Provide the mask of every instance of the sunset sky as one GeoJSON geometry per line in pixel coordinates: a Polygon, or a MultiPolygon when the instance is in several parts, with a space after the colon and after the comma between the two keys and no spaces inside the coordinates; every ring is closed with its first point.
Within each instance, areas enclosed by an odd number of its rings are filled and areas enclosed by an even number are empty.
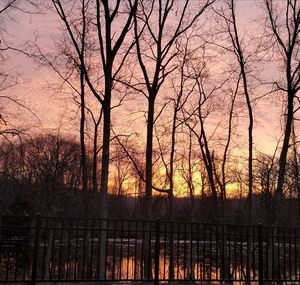
{"type": "MultiPolygon", "coordinates": [[[[14,53],[10,55],[8,66],[12,71],[16,71],[22,74],[22,83],[8,92],[13,94],[24,102],[26,106],[36,114],[40,122],[36,122],[36,118],[24,110],[19,110],[21,114],[16,119],[16,123],[21,125],[25,122],[25,126],[27,127],[32,125],[35,130],[41,129],[42,131],[55,130],[61,122],[62,123],[61,130],[70,131],[69,120],[68,110],[73,108],[69,106],[73,103],[69,95],[55,94],[51,86],[56,85],[58,81],[57,75],[48,68],[39,66],[31,60],[20,54],[14,53]],[[21,119],[23,116],[30,119],[21,119]]],[[[33,41],[35,40],[44,52],[54,51],[54,40],[60,36],[61,24],[56,14],[48,9],[43,9],[41,14],[36,14],[28,15],[13,12],[14,22],[10,21],[4,22],[5,27],[9,34],[8,41],[18,47],[23,46],[25,42],[33,41]]],[[[269,98],[260,101],[254,106],[255,118],[255,147],[262,152],[272,153],[275,143],[281,134],[280,124],[281,112],[281,103],[269,98]]],[[[262,20],[258,21],[258,16],[263,14],[259,1],[249,0],[239,0],[237,6],[237,16],[241,34],[252,36],[262,28],[262,20]]],[[[124,106],[124,117],[129,113],[132,103],[130,107],[124,106]]],[[[239,131],[243,136],[246,132],[245,125],[239,131]]],[[[208,19],[209,16],[207,12],[207,24],[211,25],[214,23],[208,19]]],[[[143,103],[139,101],[137,105],[143,103]]],[[[119,118],[119,110],[117,115],[119,118]]]]}
{"type": "MultiPolygon", "coordinates": [[[[19,107],[11,103],[6,104],[6,115],[10,123],[23,129],[25,133],[33,134],[53,132],[78,137],[79,131],[79,112],[74,100],[74,94],[65,85],[61,88],[61,80],[51,68],[37,63],[35,59],[18,52],[7,52],[8,59],[5,64],[5,68],[11,74],[20,74],[19,84],[1,93],[17,99],[27,108],[19,107]]],[[[249,68],[250,74],[252,106],[254,111],[254,148],[257,153],[261,152],[272,155],[282,134],[283,112],[283,104],[281,96],[273,94],[263,96],[271,90],[271,84],[262,85],[254,78],[259,78],[264,82],[271,82],[282,77],[280,64],[270,59],[268,54],[263,60],[251,63],[249,68]]],[[[57,44],[62,38],[64,28],[58,16],[53,9],[50,2],[45,1],[38,12],[31,13],[11,12],[10,17],[2,16],[1,23],[6,30],[5,39],[7,44],[30,53],[39,49],[47,56],[51,57],[57,53],[57,44]]],[[[233,55],[222,51],[217,45],[228,45],[225,35],[221,32],[220,21],[213,10],[209,9],[201,19],[200,37],[192,43],[191,47],[203,44],[203,39],[208,41],[205,46],[211,59],[207,63],[209,78],[208,86],[225,78],[227,69],[236,67],[237,63],[233,55]]],[[[144,151],[146,130],[146,122],[145,113],[147,106],[145,98],[141,95],[131,93],[119,107],[112,110],[112,127],[117,134],[124,135],[134,134],[133,140],[140,151],[144,151]]],[[[254,52],[257,39],[263,35],[266,14],[260,1],[248,0],[238,0],[236,5],[238,29],[246,55],[254,52]]],[[[221,92],[229,92],[234,86],[234,80],[221,90],[210,103],[217,106],[208,117],[206,123],[206,131],[211,140],[211,148],[217,152],[224,144],[221,138],[227,133],[228,99],[221,92]]],[[[247,137],[248,117],[242,92],[240,90],[235,115],[233,136],[231,145],[234,161],[243,168],[244,160],[247,156],[247,137]]],[[[170,87],[177,75],[171,74],[160,91],[156,104],[157,114],[161,108],[174,94],[170,87]]],[[[158,132],[163,132],[163,128],[170,123],[171,106],[169,102],[156,124],[158,132]]],[[[99,104],[89,93],[88,104],[95,114],[99,114],[99,104]]],[[[133,56],[128,69],[137,70],[137,63],[133,56]]],[[[92,130],[91,118],[87,118],[87,132],[92,130]]],[[[224,3],[220,1],[215,4],[214,9],[222,9],[224,3]]],[[[119,94],[113,100],[114,105],[118,103],[119,94]]],[[[186,146],[179,145],[177,150],[183,150],[186,146]]],[[[193,95],[191,99],[196,102],[197,98],[193,95]]]]}

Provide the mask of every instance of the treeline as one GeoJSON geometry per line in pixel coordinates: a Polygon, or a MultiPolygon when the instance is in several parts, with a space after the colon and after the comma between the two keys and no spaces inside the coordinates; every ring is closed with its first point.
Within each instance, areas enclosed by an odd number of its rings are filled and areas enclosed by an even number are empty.
{"type": "MultiPolygon", "coordinates": [[[[6,39],[1,52],[1,62],[6,63],[13,51],[22,54],[56,75],[58,84],[54,84],[55,93],[62,98],[71,97],[68,108],[75,114],[79,143],[52,135],[25,139],[19,128],[9,128],[4,106],[0,119],[1,133],[6,139],[18,136],[21,140],[3,144],[1,161],[3,185],[14,185],[37,193],[43,207],[51,212],[51,193],[77,193],[81,195],[82,215],[94,216],[94,207],[102,218],[110,217],[110,198],[112,194],[121,197],[142,197],[143,218],[153,218],[157,212],[155,207],[158,196],[167,200],[166,212],[169,218],[178,218],[177,197],[188,196],[191,219],[199,219],[198,201],[207,201],[207,220],[224,222],[235,211],[229,207],[233,198],[243,202],[242,218],[249,223],[256,221],[259,203],[263,209],[263,220],[272,224],[285,224],[286,212],[296,207],[285,204],[297,202],[298,208],[293,215],[300,217],[300,198],[297,112],[300,108],[298,98],[300,87],[300,0],[262,0],[260,8],[263,16],[249,30],[250,20],[242,25],[240,11],[243,1],[229,0],[220,1],[210,0],[195,1],[183,0],[117,0],[113,1],[89,0],[50,0],[32,5],[31,1],[6,0],[0,11],[3,21],[11,21],[6,15],[17,10],[16,17],[31,11],[26,8],[36,9],[31,16],[37,15],[39,7],[47,8],[47,15],[54,16],[61,28],[57,33],[51,49],[37,39],[17,47],[6,39]],[[254,135],[259,120],[271,122],[271,113],[281,127],[276,147],[265,154],[255,148],[261,140],[264,134],[254,135]],[[277,115],[263,105],[275,103],[281,107],[277,115]],[[91,193],[95,198],[88,198],[91,193]]],[[[1,72],[2,80],[0,91],[5,92],[18,83],[16,77],[7,72],[1,72]]],[[[5,94],[5,99],[9,99],[18,106],[26,109],[24,104],[5,94]]],[[[55,197],[56,201],[68,204],[71,199],[55,197]]],[[[1,37],[8,38],[9,34],[1,30],[1,37]]]]}
{"type": "MultiPolygon", "coordinates": [[[[14,143],[2,142],[0,154],[0,183],[1,187],[0,198],[1,203],[0,214],[81,217],[101,217],[101,209],[99,205],[100,196],[98,191],[82,192],[81,159],[80,144],[73,138],[65,138],[61,136],[48,134],[22,140],[14,143]]],[[[126,156],[117,150],[111,164],[114,171],[111,175],[107,207],[110,218],[148,218],[144,211],[144,202],[142,188],[143,183],[130,161],[125,162],[126,156]]],[[[172,218],[169,213],[169,200],[166,193],[153,196],[153,218],[202,221],[209,221],[216,222],[214,215],[213,201],[210,193],[205,190],[197,195],[191,195],[186,191],[174,199],[173,204],[174,208],[172,218]]],[[[270,157],[261,154],[254,164],[254,182],[255,186],[253,223],[269,223],[271,218],[272,200],[273,189],[278,177],[277,165],[270,157]]],[[[282,219],[286,225],[295,225],[299,223],[300,217],[300,203],[297,180],[295,176],[295,170],[298,166],[294,165],[294,158],[290,157],[288,163],[285,187],[286,191],[282,206],[282,219]]],[[[247,207],[248,199],[243,192],[237,192],[229,198],[223,201],[222,210],[223,222],[234,223],[248,223],[247,214],[247,207]]],[[[88,159],[88,187],[92,190],[92,159],[88,159]]]]}

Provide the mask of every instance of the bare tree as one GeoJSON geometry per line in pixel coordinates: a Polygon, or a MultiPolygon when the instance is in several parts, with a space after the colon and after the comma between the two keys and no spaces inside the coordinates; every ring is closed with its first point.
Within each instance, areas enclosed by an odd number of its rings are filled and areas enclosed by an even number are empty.
{"type": "Polygon", "coordinates": [[[60,212],[60,205],[55,205],[55,201],[63,192],[66,193],[72,191],[76,192],[80,183],[80,145],[71,138],[64,138],[58,135],[49,134],[36,137],[24,139],[14,143],[15,144],[8,143],[2,146],[1,157],[1,174],[6,177],[10,177],[17,181],[24,191],[28,193],[33,192],[35,196],[33,203],[38,204],[37,208],[39,212],[47,215],[54,215],[60,212]]]}
{"type": "Polygon", "coordinates": [[[111,160],[112,168],[114,169],[114,173],[112,189],[112,194],[116,195],[121,198],[123,196],[131,195],[131,193],[127,191],[127,187],[125,187],[125,183],[129,181],[129,180],[132,176],[131,167],[131,163],[126,154],[123,150],[121,144],[117,144],[113,146],[113,152],[111,160]]]}
{"type": "Polygon", "coordinates": [[[246,46],[238,28],[236,14],[236,0],[230,0],[225,2],[227,9],[222,8],[219,10],[215,10],[218,16],[223,21],[224,25],[222,33],[225,32],[228,36],[229,46],[225,44],[219,44],[224,50],[233,54],[236,59],[238,65],[237,69],[238,73],[237,78],[238,85],[237,88],[240,89],[241,87],[245,99],[248,115],[248,186],[248,222],[251,223],[252,209],[253,183],[253,128],[254,124],[253,109],[253,105],[251,97],[251,93],[249,81],[249,67],[251,56],[256,53],[251,53],[246,50],[246,46]]]}
{"type": "Polygon", "coordinates": [[[61,94],[70,92],[77,107],[80,115],[80,128],[79,132],[80,136],[81,154],[82,189],[83,193],[87,193],[92,188],[94,192],[98,192],[98,157],[101,149],[98,145],[99,135],[99,128],[102,118],[102,105],[90,95],[91,92],[88,87],[85,78],[85,69],[89,70],[92,69],[94,52],[92,48],[93,42],[91,27],[91,19],[88,13],[90,5],[90,1],[82,0],[78,5],[79,12],[78,19],[73,22],[74,32],[74,36],[78,41],[78,46],[80,47],[79,54],[72,48],[72,43],[64,33],[59,40],[56,40],[56,48],[55,52],[45,52],[35,43],[31,43],[34,50],[33,54],[28,54],[41,64],[49,68],[57,74],[60,81],[57,88],[55,88],[56,94],[61,94]],[[87,139],[92,139],[93,157],[93,164],[92,187],[89,186],[88,167],[87,162],[88,144],[87,139]],[[92,135],[89,129],[90,122],[92,121],[93,129],[92,135]]]}
{"type": "Polygon", "coordinates": [[[180,173],[187,186],[188,191],[188,195],[190,202],[190,217],[191,221],[196,221],[196,205],[195,201],[196,197],[196,186],[201,187],[201,199],[204,192],[205,192],[206,184],[205,170],[201,166],[201,162],[199,154],[195,152],[194,143],[195,145],[194,139],[194,135],[192,129],[187,129],[187,135],[188,145],[181,154],[180,164],[181,163],[180,173]],[[195,175],[196,173],[201,175],[201,181],[198,182],[198,186],[195,180],[195,175]],[[200,186],[199,182],[202,184],[200,186]]]}
{"type": "Polygon", "coordinates": [[[199,5],[193,6],[197,2],[186,0],[180,4],[175,1],[168,0],[166,1],[158,0],[160,1],[151,0],[153,1],[140,1],[137,13],[134,18],[134,30],[136,41],[136,48],[137,58],[141,69],[143,82],[139,81],[140,85],[145,85],[147,90],[140,86],[140,92],[146,97],[148,105],[147,116],[146,156],[145,210],[148,217],[151,217],[152,182],[152,171],[153,163],[152,159],[153,151],[153,132],[155,121],[155,102],[162,86],[166,78],[177,68],[174,64],[174,59],[179,52],[174,48],[182,35],[193,26],[204,12],[214,1],[208,0],[199,5]],[[172,26],[168,26],[168,20],[172,18],[172,26]]]}
{"type": "MultiPolygon", "coordinates": [[[[172,219],[173,211],[174,183],[174,175],[176,139],[177,133],[177,129],[185,122],[182,120],[180,120],[179,115],[182,111],[190,96],[193,92],[195,85],[195,83],[189,81],[188,71],[186,66],[193,56],[198,47],[194,48],[194,49],[189,46],[191,40],[187,34],[183,41],[182,46],[178,45],[178,49],[182,49],[178,58],[179,66],[178,71],[172,81],[172,88],[175,94],[175,98],[171,98],[173,106],[173,111],[171,133],[171,146],[169,162],[169,169],[166,170],[170,186],[168,194],[169,200],[169,215],[172,219]]],[[[188,182],[190,192],[190,196],[194,195],[194,191],[190,187],[192,184],[188,182]]],[[[189,166],[190,164],[190,158],[189,161],[189,166]]],[[[191,141],[190,146],[191,148],[191,141]]]]}
{"type": "Polygon", "coordinates": [[[265,0],[264,2],[267,13],[267,29],[271,32],[273,48],[278,50],[277,54],[280,58],[284,67],[284,75],[285,79],[283,82],[275,81],[274,85],[276,89],[283,94],[286,107],[284,126],[284,135],[279,160],[279,164],[278,177],[276,189],[274,196],[273,217],[273,222],[278,222],[280,207],[280,201],[283,197],[283,189],[287,159],[295,112],[300,108],[296,106],[297,100],[297,95],[300,89],[300,62],[299,58],[300,46],[300,1],[296,0],[287,0],[283,2],[278,2],[271,0],[265,0]]]}
{"type": "Polygon", "coordinates": [[[13,136],[18,135],[23,132],[21,129],[13,126],[9,119],[7,108],[8,103],[12,103],[16,108],[21,108],[25,110],[34,115],[23,102],[10,94],[8,94],[9,90],[16,86],[21,82],[19,73],[14,73],[5,70],[6,64],[8,57],[8,53],[17,50],[11,44],[9,40],[10,36],[6,28],[6,24],[14,20],[15,12],[30,13],[30,14],[38,12],[38,5],[32,1],[28,0],[3,0],[0,4],[0,73],[0,135],[7,137],[8,134],[13,136]]]}
{"type": "MultiPolygon", "coordinates": [[[[218,147],[212,143],[212,141],[220,143],[221,137],[217,135],[215,135],[221,124],[222,118],[217,121],[214,121],[215,127],[211,129],[207,127],[209,121],[217,111],[224,109],[224,105],[220,103],[225,101],[225,96],[222,101],[219,100],[219,92],[223,94],[223,87],[230,77],[230,74],[224,79],[217,83],[210,80],[211,76],[209,72],[208,58],[206,56],[206,46],[203,46],[201,52],[190,62],[189,73],[190,80],[195,82],[195,85],[192,96],[194,99],[189,108],[185,108],[183,113],[185,124],[194,135],[198,142],[201,153],[201,158],[205,167],[206,172],[213,205],[212,218],[214,220],[219,220],[219,209],[218,186],[221,182],[217,173],[217,169],[216,167],[218,147]]],[[[226,156],[227,158],[228,145],[228,140],[225,147],[226,156]]]]}
{"type": "Polygon", "coordinates": [[[100,70],[96,70],[97,73],[101,72],[103,76],[100,77],[104,86],[103,90],[98,90],[97,85],[93,82],[98,82],[99,78],[97,79],[93,78],[92,70],[89,70],[87,64],[82,57],[81,48],[81,43],[76,36],[76,27],[73,26],[72,15],[68,12],[74,8],[70,3],[58,0],[51,0],[57,13],[65,26],[73,47],[77,55],[80,59],[80,66],[84,74],[84,79],[93,94],[102,105],[103,119],[103,134],[101,171],[100,192],[101,200],[100,205],[103,217],[107,217],[107,207],[106,203],[108,187],[110,138],[112,99],[112,92],[114,88],[114,83],[120,72],[132,46],[132,44],[123,52],[117,61],[117,56],[131,27],[133,16],[135,13],[138,1],[125,1],[118,0],[113,3],[109,3],[103,0],[97,0],[92,6],[92,1],[86,1],[86,5],[90,7],[89,13],[93,20],[89,23],[95,26],[94,34],[95,40],[94,45],[98,46],[100,62],[100,70]],[[124,24],[122,28],[116,23],[119,19],[124,24]]]}
{"type": "Polygon", "coordinates": [[[272,155],[267,155],[262,153],[258,153],[254,161],[253,173],[254,177],[254,183],[258,189],[257,190],[260,194],[262,199],[265,210],[266,215],[265,215],[267,224],[272,222],[272,213],[271,209],[272,205],[272,197],[274,194],[274,190],[276,187],[276,180],[278,179],[278,175],[276,169],[276,165],[278,162],[275,156],[276,152],[272,155]]]}

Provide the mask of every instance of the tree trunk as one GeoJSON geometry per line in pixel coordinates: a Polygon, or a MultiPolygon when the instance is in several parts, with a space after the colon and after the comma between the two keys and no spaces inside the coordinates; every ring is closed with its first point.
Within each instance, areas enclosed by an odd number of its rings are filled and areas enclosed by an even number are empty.
{"type": "MultiPolygon", "coordinates": [[[[153,137],[154,115],[154,100],[150,99],[148,101],[148,112],[147,131],[146,154],[146,181],[145,190],[144,203],[145,219],[148,220],[152,218],[152,173],[153,137]]],[[[144,278],[151,278],[151,272],[152,274],[151,265],[151,256],[149,250],[149,244],[151,243],[151,239],[150,232],[146,231],[144,237],[144,247],[143,251],[144,253],[144,278]]]]}
{"type": "Polygon", "coordinates": [[[101,243],[100,266],[100,279],[105,280],[106,253],[107,228],[107,220],[108,215],[107,202],[108,187],[109,167],[109,163],[110,141],[110,134],[111,106],[110,108],[111,100],[111,85],[110,78],[106,79],[106,84],[105,101],[103,105],[103,128],[102,163],[101,175],[100,190],[100,216],[102,220],[102,229],[100,237],[101,243]]]}
{"type": "Polygon", "coordinates": [[[293,109],[294,93],[293,95],[291,91],[289,91],[288,98],[287,115],[285,128],[284,137],[282,148],[279,161],[279,169],[278,174],[277,187],[275,191],[273,205],[273,212],[272,217],[273,223],[277,223],[279,222],[280,212],[280,201],[282,200],[283,196],[283,188],[286,168],[287,154],[288,154],[289,144],[291,134],[293,119],[294,107],[293,109]]]}
{"type": "MultiPolygon", "coordinates": [[[[234,37],[231,38],[240,68],[242,79],[245,98],[248,111],[249,120],[248,131],[248,223],[251,224],[252,220],[252,207],[253,185],[253,114],[249,91],[248,88],[248,81],[246,69],[246,62],[244,58],[244,52],[240,41],[237,27],[235,11],[234,0],[231,0],[231,10],[232,22],[234,30],[234,37]]],[[[231,33],[230,29],[228,33],[231,33]]]]}
{"type": "Polygon", "coordinates": [[[168,195],[169,201],[169,218],[172,219],[173,217],[173,212],[174,184],[174,161],[175,153],[176,133],[176,128],[177,110],[177,106],[175,106],[173,117],[172,127],[171,142],[170,164],[170,171],[169,175],[170,183],[170,187],[168,195]]]}
{"type": "Polygon", "coordinates": [[[111,117],[111,106],[110,108],[111,100],[111,91],[112,90],[108,89],[105,96],[105,102],[103,106],[103,134],[102,157],[101,171],[100,194],[100,198],[101,218],[106,220],[107,216],[107,198],[108,189],[109,167],[110,144],[110,131],[111,123],[110,124],[111,117]]]}
{"type": "Polygon", "coordinates": [[[81,93],[81,104],[80,108],[81,110],[80,131],[80,138],[81,156],[81,160],[82,182],[82,205],[83,217],[87,218],[89,215],[89,208],[87,204],[88,202],[87,196],[88,192],[88,181],[87,166],[86,157],[85,136],[85,105],[84,76],[83,72],[80,73],[81,93]]]}
{"type": "Polygon", "coordinates": [[[93,171],[92,175],[93,185],[93,191],[94,193],[98,192],[98,188],[97,173],[98,167],[97,163],[97,159],[98,155],[97,156],[98,149],[97,151],[98,146],[97,142],[98,134],[98,128],[99,126],[97,122],[95,122],[94,134],[93,149],[93,171]]]}
{"type": "Polygon", "coordinates": [[[219,218],[219,214],[218,199],[217,191],[215,183],[214,174],[214,164],[212,155],[209,149],[208,144],[204,130],[204,127],[203,122],[201,119],[201,113],[199,117],[200,118],[201,128],[202,129],[201,133],[201,137],[199,139],[200,147],[207,173],[208,177],[209,185],[211,190],[213,207],[212,218],[214,222],[218,222],[219,218]]]}
{"type": "Polygon", "coordinates": [[[154,116],[154,100],[149,98],[148,103],[148,110],[147,131],[146,153],[146,175],[145,196],[145,209],[146,219],[152,218],[151,217],[152,203],[152,177],[153,145],[153,138],[154,116]]]}

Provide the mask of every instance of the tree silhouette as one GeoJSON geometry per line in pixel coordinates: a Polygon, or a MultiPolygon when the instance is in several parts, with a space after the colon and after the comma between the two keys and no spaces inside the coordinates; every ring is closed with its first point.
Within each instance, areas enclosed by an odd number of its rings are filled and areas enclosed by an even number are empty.
{"type": "Polygon", "coordinates": [[[296,107],[297,95],[300,89],[300,71],[299,50],[300,28],[300,2],[297,0],[287,0],[284,7],[283,7],[283,3],[277,3],[272,0],[266,0],[264,1],[268,17],[267,26],[268,31],[270,31],[272,38],[272,48],[277,48],[280,52],[279,56],[284,66],[284,82],[274,82],[275,88],[283,94],[285,98],[286,106],[284,125],[284,135],[279,160],[279,164],[278,177],[276,189],[274,196],[273,217],[273,223],[277,223],[280,216],[280,201],[283,197],[283,190],[287,158],[295,112],[299,109],[296,107]],[[284,8],[284,14],[279,11],[284,8]]]}

